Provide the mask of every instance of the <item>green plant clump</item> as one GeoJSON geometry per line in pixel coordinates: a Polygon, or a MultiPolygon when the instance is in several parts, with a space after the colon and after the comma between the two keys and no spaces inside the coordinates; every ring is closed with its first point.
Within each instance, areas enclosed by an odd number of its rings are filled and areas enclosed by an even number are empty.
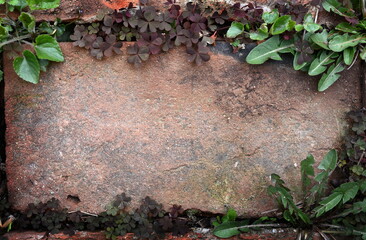
{"type": "Polygon", "coordinates": [[[250,229],[261,227],[291,227],[301,229],[297,239],[312,239],[313,234],[318,234],[324,239],[330,239],[329,234],[341,234],[354,236],[353,239],[366,239],[366,201],[364,197],[366,190],[366,180],[362,179],[346,182],[333,189],[328,184],[332,173],[336,168],[338,164],[338,158],[336,150],[331,150],[325,156],[318,167],[317,175],[313,167],[315,161],[313,156],[309,155],[306,159],[301,162],[301,170],[302,188],[303,196],[302,201],[296,203],[291,190],[285,184],[281,177],[276,174],[271,175],[272,184],[268,188],[269,195],[275,197],[279,206],[281,218],[276,220],[272,218],[270,223],[259,223],[239,222],[235,221],[236,215],[235,211],[229,210],[228,215],[220,222],[216,222],[214,233],[217,236],[227,238],[238,234],[242,232],[246,232],[250,229]]]}

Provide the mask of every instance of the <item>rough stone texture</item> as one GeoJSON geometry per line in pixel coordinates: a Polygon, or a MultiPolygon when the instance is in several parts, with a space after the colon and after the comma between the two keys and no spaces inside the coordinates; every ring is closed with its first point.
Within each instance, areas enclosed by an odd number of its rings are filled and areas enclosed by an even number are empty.
{"type": "Polygon", "coordinates": [[[211,61],[201,66],[195,66],[186,62],[186,55],[183,48],[153,57],[142,68],[135,68],[126,62],[127,56],[116,56],[104,61],[93,60],[84,50],[73,47],[71,43],[63,43],[62,48],[66,59],[65,63],[53,64],[37,86],[20,80],[13,71],[10,61],[5,61],[5,89],[7,136],[7,169],[9,196],[14,208],[25,209],[28,203],[48,200],[53,197],[60,199],[63,205],[74,210],[78,209],[90,212],[100,212],[118,193],[125,192],[133,198],[133,206],[137,206],[142,198],[148,195],[160,202],[167,208],[173,204],[214,212],[225,212],[225,205],[229,205],[238,210],[240,214],[255,216],[276,206],[266,193],[266,187],[271,173],[281,174],[299,193],[299,162],[312,152],[318,159],[331,148],[339,146],[342,134],[346,126],[345,113],[360,106],[359,69],[358,64],[325,93],[316,92],[317,79],[293,70],[291,64],[280,62],[255,66],[242,63],[230,56],[221,54],[211,54],[211,61]],[[67,198],[75,195],[82,201],[77,204],[67,198]]]}

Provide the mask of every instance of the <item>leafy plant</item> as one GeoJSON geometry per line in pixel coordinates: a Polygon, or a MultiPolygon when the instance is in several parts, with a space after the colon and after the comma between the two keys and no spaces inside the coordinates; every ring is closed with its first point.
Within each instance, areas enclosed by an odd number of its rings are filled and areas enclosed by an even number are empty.
{"type": "Polygon", "coordinates": [[[231,208],[225,217],[214,222],[214,234],[219,237],[229,237],[249,230],[249,229],[261,227],[292,227],[304,229],[300,231],[297,239],[309,239],[305,236],[310,236],[310,233],[303,230],[318,232],[325,239],[331,239],[327,236],[328,232],[349,235],[366,237],[366,231],[359,221],[354,222],[345,220],[345,218],[365,219],[365,211],[366,213],[364,194],[366,191],[366,180],[351,181],[344,183],[331,190],[328,184],[331,175],[338,165],[338,156],[336,150],[331,150],[325,156],[318,166],[318,170],[316,176],[313,166],[315,162],[314,157],[311,155],[301,162],[301,173],[303,197],[302,202],[296,203],[291,191],[285,184],[281,177],[276,174],[271,175],[272,184],[268,188],[269,195],[275,197],[279,206],[283,220],[289,223],[288,225],[279,223],[276,224],[272,223],[258,224],[258,222],[250,224],[248,221],[241,222],[235,221],[236,215],[231,208]]]}
{"type": "Polygon", "coordinates": [[[27,0],[25,1],[1,1],[0,4],[3,5],[6,10],[6,15],[4,18],[0,18],[0,50],[14,50],[14,46],[22,44],[26,44],[30,46],[28,49],[24,50],[21,54],[17,51],[10,52],[8,56],[14,59],[13,66],[15,71],[19,77],[26,81],[34,84],[38,83],[41,71],[46,71],[49,62],[62,62],[64,59],[62,52],[56,38],[61,36],[64,32],[65,26],[60,23],[60,20],[57,20],[52,24],[44,22],[37,24],[34,16],[29,12],[25,11],[26,9],[35,10],[44,10],[58,7],[60,0],[27,0]],[[16,11],[20,14],[14,19],[13,15],[8,15],[9,11],[16,11]]]}

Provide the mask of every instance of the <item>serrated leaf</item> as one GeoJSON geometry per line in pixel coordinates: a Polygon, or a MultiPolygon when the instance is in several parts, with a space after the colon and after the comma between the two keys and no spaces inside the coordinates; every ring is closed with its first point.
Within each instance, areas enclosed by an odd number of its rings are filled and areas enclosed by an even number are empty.
{"type": "Polygon", "coordinates": [[[337,188],[332,191],[335,192],[340,193],[343,195],[342,198],[342,202],[345,203],[352,199],[354,199],[357,194],[359,190],[359,184],[356,182],[347,182],[349,183],[344,183],[337,188]]]}
{"type": "Polygon", "coordinates": [[[23,53],[23,57],[18,57],[14,60],[13,65],[15,71],[19,77],[26,81],[30,82],[34,84],[37,84],[39,80],[40,70],[40,68],[39,63],[37,58],[33,53],[26,49],[23,53]]]}
{"type": "Polygon", "coordinates": [[[343,60],[346,65],[350,65],[353,61],[355,56],[356,51],[357,51],[356,47],[349,47],[351,48],[346,48],[343,52],[343,60]]]}
{"type": "Polygon", "coordinates": [[[327,72],[328,73],[324,73],[318,83],[318,91],[324,91],[328,88],[336,81],[340,78],[340,77],[339,73],[343,71],[345,68],[343,65],[343,61],[336,61],[338,62],[330,66],[327,72]]]}
{"type": "Polygon", "coordinates": [[[263,19],[265,23],[270,24],[274,23],[277,19],[279,17],[279,13],[277,9],[274,9],[270,12],[264,12],[262,15],[262,19],[263,19]]]}
{"type": "Polygon", "coordinates": [[[341,22],[343,23],[339,23],[335,28],[336,30],[341,31],[347,33],[357,34],[358,32],[358,28],[353,26],[350,24],[346,22],[341,22]]]}
{"type": "Polygon", "coordinates": [[[280,40],[279,36],[273,36],[273,37],[255,47],[255,48],[251,50],[246,59],[247,63],[252,64],[261,64],[265,62],[270,59],[277,60],[282,60],[279,54],[277,54],[283,51],[288,50],[293,47],[295,47],[293,43],[289,42],[285,44],[280,44],[282,43],[280,40]]]}
{"type": "Polygon", "coordinates": [[[248,229],[246,228],[242,228],[242,226],[244,226],[248,224],[247,220],[242,222],[227,222],[220,225],[214,229],[213,234],[218,237],[223,238],[227,238],[240,234],[240,233],[248,231],[248,229]]]}
{"type": "Polygon", "coordinates": [[[244,24],[240,22],[234,22],[236,21],[232,22],[230,27],[227,32],[226,35],[229,38],[234,38],[243,33],[244,31],[244,24]]]}
{"type": "Polygon", "coordinates": [[[321,206],[315,209],[316,217],[318,217],[331,210],[335,207],[341,202],[342,198],[342,194],[338,193],[334,193],[332,194],[323,200],[319,203],[321,206]]]}
{"type": "Polygon", "coordinates": [[[60,0],[26,0],[28,4],[30,9],[33,10],[44,10],[56,8],[59,6],[60,2],[60,0]]]}
{"type": "Polygon", "coordinates": [[[327,30],[323,30],[323,32],[321,33],[316,33],[312,35],[311,35],[310,39],[317,45],[323,48],[323,49],[330,50],[328,46],[328,34],[327,30]]]}
{"type": "Polygon", "coordinates": [[[342,35],[337,35],[330,40],[328,46],[330,49],[336,52],[340,52],[349,47],[353,47],[359,44],[360,41],[365,39],[365,36],[361,35],[350,35],[347,33],[346,33],[342,35]]]}
{"type": "Polygon", "coordinates": [[[57,41],[52,37],[48,35],[40,35],[36,38],[34,46],[36,51],[37,57],[40,59],[46,59],[51,61],[60,62],[64,61],[64,58],[60,47],[57,41]]]}
{"type": "MultiPolygon", "coordinates": [[[[309,176],[314,176],[314,170],[313,165],[315,162],[313,155],[309,154],[311,155],[306,156],[308,157],[302,161],[300,165],[301,165],[301,169],[302,183],[305,188],[311,184],[311,178],[310,180],[309,176]]],[[[305,190],[304,188],[303,190],[305,190]]]]}
{"type": "Polygon", "coordinates": [[[315,58],[311,63],[308,72],[309,75],[312,76],[318,75],[322,73],[327,69],[327,65],[335,61],[334,57],[337,57],[338,55],[337,53],[331,52],[322,51],[319,56],[320,57],[315,58]]]}
{"type": "Polygon", "coordinates": [[[28,13],[24,12],[22,12],[19,17],[18,19],[21,21],[24,28],[27,29],[28,32],[34,32],[35,30],[35,26],[36,22],[35,21],[35,17],[28,13]]]}
{"type": "Polygon", "coordinates": [[[337,160],[338,160],[337,151],[334,149],[332,149],[326,154],[318,167],[318,169],[324,170],[327,171],[332,171],[336,168],[337,160]]]}
{"type": "Polygon", "coordinates": [[[343,7],[341,3],[336,0],[326,0],[324,1],[323,1],[322,5],[325,10],[329,12],[333,12],[341,16],[346,17],[354,17],[354,13],[353,15],[347,8],[343,7]]]}
{"type": "Polygon", "coordinates": [[[287,15],[283,16],[282,16],[278,18],[277,18],[271,27],[270,32],[273,35],[278,35],[286,31],[291,30],[291,27],[294,27],[293,21],[291,20],[291,16],[287,15]]]}

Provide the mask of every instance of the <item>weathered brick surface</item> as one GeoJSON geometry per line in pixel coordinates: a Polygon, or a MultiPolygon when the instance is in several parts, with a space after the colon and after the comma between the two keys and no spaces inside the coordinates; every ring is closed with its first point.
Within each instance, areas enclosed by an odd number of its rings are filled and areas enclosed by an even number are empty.
{"type": "Polygon", "coordinates": [[[358,64],[344,75],[337,83],[324,93],[316,92],[317,79],[291,69],[292,65],[280,62],[255,66],[243,63],[230,56],[213,53],[210,62],[198,67],[186,62],[186,56],[183,48],[153,57],[142,68],[136,68],[126,63],[126,55],[113,57],[107,60],[99,61],[90,57],[85,50],[74,48],[71,43],[63,43],[62,48],[66,58],[65,63],[53,64],[43,76],[39,85],[33,85],[20,80],[13,71],[10,61],[5,61],[5,81],[7,161],[8,184],[10,200],[16,209],[25,209],[28,203],[44,201],[56,196],[67,207],[92,212],[102,211],[115,195],[124,192],[133,197],[135,207],[140,199],[148,195],[162,203],[168,208],[171,204],[180,204],[185,208],[194,208],[214,212],[225,212],[225,204],[234,207],[241,214],[254,216],[275,206],[272,200],[267,197],[266,188],[271,173],[281,174],[299,192],[299,163],[310,152],[319,158],[330,148],[339,146],[342,134],[346,126],[345,113],[360,106],[359,71],[358,64]],[[77,204],[67,199],[69,195],[79,197],[81,202],[77,204]]]}

